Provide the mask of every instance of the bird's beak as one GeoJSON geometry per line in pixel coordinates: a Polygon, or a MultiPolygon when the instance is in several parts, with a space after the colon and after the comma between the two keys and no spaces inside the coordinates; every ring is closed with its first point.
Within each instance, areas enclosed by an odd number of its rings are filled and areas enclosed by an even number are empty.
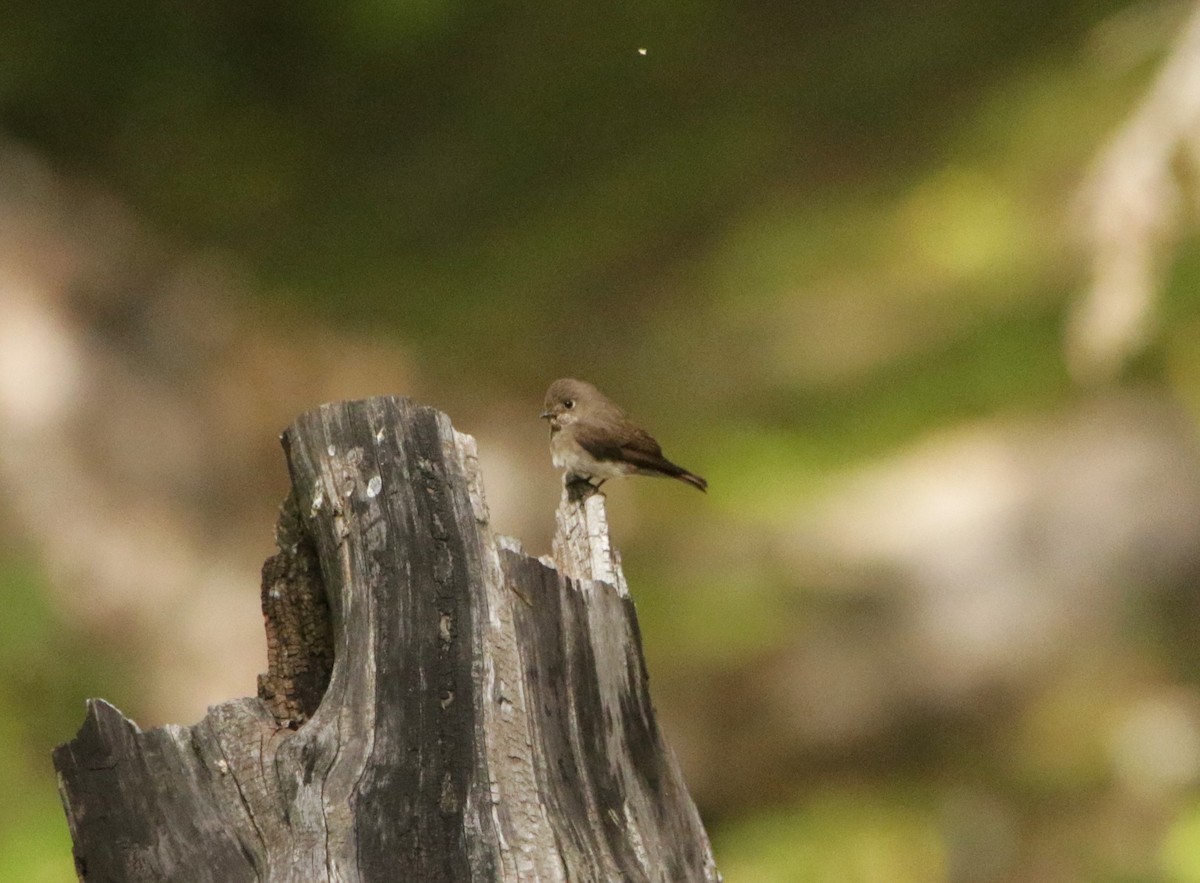
{"type": "Polygon", "coordinates": [[[552,411],[544,411],[539,415],[541,419],[551,419],[554,415],[552,411]]]}

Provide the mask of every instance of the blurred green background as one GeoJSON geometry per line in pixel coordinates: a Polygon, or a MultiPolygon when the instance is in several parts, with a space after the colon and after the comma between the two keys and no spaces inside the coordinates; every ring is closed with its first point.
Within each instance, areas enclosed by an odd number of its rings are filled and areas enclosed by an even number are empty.
{"type": "Polygon", "coordinates": [[[495,528],[546,552],[558,489],[537,415],[548,382],[570,374],[594,381],[659,437],[670,457],[709,478],[709,496],[647,480],[608,488],[610,517],[641,619],[655,700],[731,883],[786,881],[1200,881],[1200,461],[1193,438],[1200,397],[1200,245],[1194,221],[1196,121],[1183,77],[1157,88],[1193,10],[1176,2],[715,3],[557,4],[376,0],[324,3],[90,4],[52,0],[0,5],[0,648],[0,879],[38,883],[74,878],[49,750],[75,733],[86,696],[105,696],[144,726],[198,721],[207,705],[252,692],[264,660],[256,578],[287,481],[275,439],[294,415],[323,401],[385,393],[413,394],[478,437],[495,528]],[[1148,267],[1155,320],[1108,372],[1069,371],[1068,318],[1124,238],[1148,267]],[[1143,159],[1162,141],[1168,187],[1131,176],[1152,220],[1107,209],[1086,182],[1112,138],[1152,102],[1178,136],[1149,127],[1143,159]]]}

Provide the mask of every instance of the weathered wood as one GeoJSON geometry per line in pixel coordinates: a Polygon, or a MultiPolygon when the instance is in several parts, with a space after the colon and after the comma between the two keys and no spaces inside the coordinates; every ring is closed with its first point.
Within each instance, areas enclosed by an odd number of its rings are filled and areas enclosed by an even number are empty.
{"type": "Polygon", "coordinates": [[[445,415],[399,398],[326,405],[301,417],[283,435],[294,488],[281,513],[277,554],[264,565],[263,596],[270,669],[260,679],[260,698],[224,702],[193,727],[169,726],[143,733],[109,704],[92,699],[80,734],[54,752],[80,878],[90,881],[531,881],[719,881],[705,831],[653,716],[634,609],[606,530],[602,495],[578,500],[564,492],[554,550],[558,566],[523,555],[515,542],[491,535],[472,439],[454,431],[445,415]]]}

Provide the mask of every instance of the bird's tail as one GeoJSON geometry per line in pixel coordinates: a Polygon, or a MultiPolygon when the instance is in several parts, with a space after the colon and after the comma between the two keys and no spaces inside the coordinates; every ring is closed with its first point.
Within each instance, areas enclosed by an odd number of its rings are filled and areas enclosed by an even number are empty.
{"type": "Polygon", "coordinates": [[[695,487],[705,493],[707,489],[707,481],[703,478],[686,470],[681,469],[679,473],[673,476],[695,487]]]}
{"type": "Polygon", "coordinates": [[[636,464],[638,473],[648,475],[675,478],[689,484],[703,492],[707,490],[707,480],[683,468],[661,456],[649,456],[642,454],[638,459],[628,455],[626,459],[636,464]]]}

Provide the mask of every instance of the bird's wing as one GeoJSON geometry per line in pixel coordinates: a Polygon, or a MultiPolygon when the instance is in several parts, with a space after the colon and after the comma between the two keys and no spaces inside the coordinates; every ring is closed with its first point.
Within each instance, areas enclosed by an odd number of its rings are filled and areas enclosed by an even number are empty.
{"type": "Polygon", "coordinates": [[[610,426],[602,434],[593,427],[576,424],[575,438],[578,444],[593,457],[602,461],[618,461],[632,464],[640,471],[659,474],[680,479],[703,491],[707,490],[707,482],[701,477],[690,472],[665,458],[657,441],[646,432],[627,421],[622,421],[615,430],[610,426]]]}
{"type": "Polygon", "coordinates": [[[660,445],[650,434],[628,422],[624,422],[614,431],[611,426],[601,432],[589,426],[577,425],[575,436],[577,442],[593,457],[599,460],[612,460],[628,462],[638,467],[671,473],[679,469],[663,456],[660,445]]]}
{"type": "Polygon", "coordinates": [[[574,425],[575,439],[585,451],[598,460],[619,460],[626,459],[625,450],[641,450],[662,455],[659,447],[652,437],[628,423],[610,423],[603,427],[581,422],[574,425]]]}

